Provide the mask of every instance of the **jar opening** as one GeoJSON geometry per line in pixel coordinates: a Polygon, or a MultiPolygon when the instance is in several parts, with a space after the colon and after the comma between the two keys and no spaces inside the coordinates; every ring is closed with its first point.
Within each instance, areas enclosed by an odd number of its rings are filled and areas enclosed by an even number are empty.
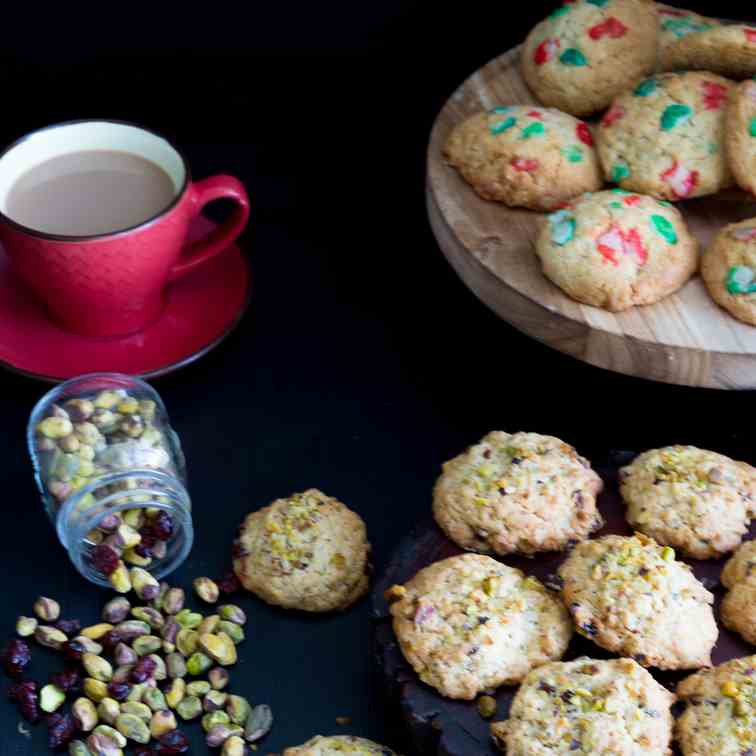
{"type": "Polygon", "coordinates": [[[107,576],[93,563],[93,552],[98,544],[120,536],[119,526],[126,524],[128,532],[144,532],[162,511],[170,518],[171,534],[160,554],[157,550],[148,565],[125,562],[127,567],[144,566],[157,580],[171,572],[187,557],[193,543],[193,530],[190,499],[184,485],[174,477],[161,472],[145,468],[101,476],[69,497],[63,504],[57,516],[56,527],[59,538],[76,566],[85,577],[102,586],[110,586],[107,576]]]}

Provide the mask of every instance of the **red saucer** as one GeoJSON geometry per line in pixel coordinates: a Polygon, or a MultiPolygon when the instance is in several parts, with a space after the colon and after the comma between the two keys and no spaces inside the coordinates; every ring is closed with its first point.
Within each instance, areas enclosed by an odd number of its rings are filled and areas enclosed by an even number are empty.
{"type": "MultiPolygon", "coordinates": [[[[166,306],[160,319],[142,332],[124,338],[96,338],[82,336],[63,330],[49,319],[44,308],[20,283],[11,272],[5,252],[0,244],[0,365],[29,376],[48,381],[59,381],[90,372],[117,372],[150,378],[171,372],[199,358],[221,342],[239,322],[247,306],[250,293],[250,276],[247,264],[238,246],[232,245],[223,253],[173,284],[168,289],[166,306]]],[[[191,228],[190,240],[204,236],[217,225],[200,217],[191,228]]]]}

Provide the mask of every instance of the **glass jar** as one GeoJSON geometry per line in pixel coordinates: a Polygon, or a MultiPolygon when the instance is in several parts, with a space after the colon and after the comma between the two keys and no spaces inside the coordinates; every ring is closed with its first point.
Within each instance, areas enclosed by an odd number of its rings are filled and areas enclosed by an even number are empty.
{"type": "Polygon", "coordinates": [[[164,404],[155,390],[140,379],[115,373],[95,373],[74,378],[50,390],[33,408],[27,431],[27,441],[43,502],[60,540],[80,573],[95,584],[125,590],[116,581],[124,575],[124,568],[141,567],[159,579],[176,569],[186,558],[194,541],[190,498],[187,491],[185,461],[178,436],[171,427],[164,404]]]}

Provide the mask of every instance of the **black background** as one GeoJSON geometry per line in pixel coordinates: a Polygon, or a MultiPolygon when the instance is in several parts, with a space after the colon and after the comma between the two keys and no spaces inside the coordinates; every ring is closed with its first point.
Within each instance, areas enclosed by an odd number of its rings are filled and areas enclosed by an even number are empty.
{"type": "MultiPolygon", "coordinates": [[[[636,450],[670,442],[697,443],[751,460],[751,393],[725,393],[652,384],[600,371],[550,351],[503,324],[468,292],[444,261],[428,228],[423,203],[424,153],[432,121],[448,95],[476,68],[519,41],[552,4],[469,1],[453,5],[385,0],[377,3],[258,3],[58,4],[52,8],[14,6],[5,20],[0,70],[2,105],[0,140],[4,144],[35,128],[71,118],[110,117],[132,120],[164,132],[186,152],[196,177],[228,171],[245,181],[253,200],[252,222],[242,241],[252,264],[256,294],[241,327],[217,350],[187,369],[156,382],[186,449],[198,536],[193,553],[172,579],[187,588],[196,575],[220,575],[228,564],[231,541],[243,514],[277,497],[314,485],[340,498],[366,518],[379,572],[397,542],[429,508],[431,488],[441,463],[493,428],[532,430],[561,436],[590,457],[615,447],[636,450]]],[[[370,620],[367,600],[342,615],[311,618],[273,610],[250,596],[241,598],[250,620],[231,686],[254,702],[270,703],[278,720],[261,753],[277,751],[320,733],[357,733],[409,752],[396,714],[385,705],[370,653],[370,620]],[[336,716],[351,716],[351,726],[336,725],[336,716]]],[[[9,374],[0,375],[0,431],[5,455],[0,466],[2,505],[0,556],[7,634],[39,593],[60,599],[66,615],[94,623],[106,595],[76,574],[47,520],[34,487],[23,438],[28,413],[46,386],[9,374]]],[[[17,734],[14,708],[0,705],[0,754],[44,753],[44,728],[36,727],[32,741],[17,734]]],[[[694,3],[698,10],[747,19],[744,3],[694,3]]],[[[48,654],[38,651],[31,674],[44,681],[48,654]]],[[[206,752],[195,723],[195,753],[206,752]]]]}

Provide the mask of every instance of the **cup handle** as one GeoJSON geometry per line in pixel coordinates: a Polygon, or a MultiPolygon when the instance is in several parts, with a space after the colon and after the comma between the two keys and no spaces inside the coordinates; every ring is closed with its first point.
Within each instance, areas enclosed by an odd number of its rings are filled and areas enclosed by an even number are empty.
{"type": "Polygon", "coordinates": [[[169,281],[174,281],[211,259],[224,250],[237,239],[247,225],[250,213],[249,198],[243,184],[234,177],[227,175],[217,175],[193,183],[189,190],[192,194],[193,213],[196,218],[208,203],[220,198],[232,199],[236,204],[231,217],[204,238],[189,245],[183,250],[182,256],[169,272],[169,281]]]}

